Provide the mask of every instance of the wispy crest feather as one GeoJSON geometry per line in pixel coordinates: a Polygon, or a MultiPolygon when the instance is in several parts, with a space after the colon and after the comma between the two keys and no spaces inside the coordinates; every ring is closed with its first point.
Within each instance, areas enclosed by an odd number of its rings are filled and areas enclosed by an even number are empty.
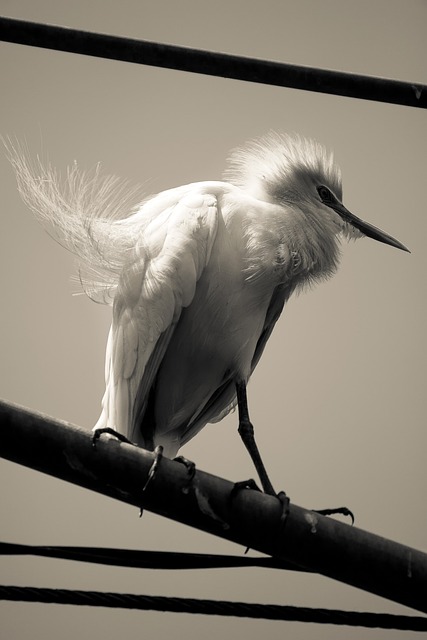
{"type": "Polygon", "coordinates": [[[228,158],[227,168],[224,174],[224,178],[237,186],[248,188],[255,183],[264,182],[268,191],[268,185],[274,187],[279,183],[286,183],[292,180],[296,170],[300,168],[315,175],[324,176],[325,180],[331,187],[339,198],[341,194],[341,171],[334,161],[333,154],[328,152],[319,142],[296,135],[285,134],[272,131],[264,136],[257,138],[234,150],[228,158]]]}

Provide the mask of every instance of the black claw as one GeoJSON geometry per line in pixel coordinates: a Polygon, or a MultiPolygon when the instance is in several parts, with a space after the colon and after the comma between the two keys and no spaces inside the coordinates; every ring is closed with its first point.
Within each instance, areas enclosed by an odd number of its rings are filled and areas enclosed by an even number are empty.
{"type": "Polygon", "coordinates": [[[194,476],[196,471],[196,464],[192,461],[189,460],[183,456],[178,456],[173,459],[173,461],[177,462],[184,465],[187,468],[188,474],[191,478],[191,480],[194,476]]]}
{"type": "MultiPolygon", "coordinates": [[[[229,503],[231,508],[233,502],[237,495],[239,493],[243,490],[247,489],[262,492],[261,490],[253,479],[249,479],[245,481],[240,481],[235,483],[230,493],[229,498],[229,503]]],[[[251,547],[246,547],[244,554],[246,555],[249,551],[251,547]]]]}
{"type": "Polygon", "coordinates": [[[129,440],[122,434],[115,430],[109,427],[102,428],[98,428],[93,430],[92,441],[92,446],[96,447],[96,441],[100,438],[102,434],[108,434],[114,437],[121,442],[133,445],[133,443],[129,440]]]}
{"type": "Polygon", "coordinates": [[[284,491],[282,491],[277,494],[277,497],[281,503],[282,507],[282,512],[280,520],[280,528],[282,529],[286,521],[289,511],[290,499],[284,491]]]}
{"type": "Polygon", "coordinates": [[[187,484],[182,490],[184,494],[188,494],[190,490],[191,484],[195,475],[196,471],[196,464],[183,456],[178,456],[172,460],[184,465],[187,470],[187,484]]]}
{"type": "Polygon", "coordinates": [[[234,500],[238,493],[245,489],[254,490],[259,492],[263,492],[261,490],[253,479],[248,479],[250,480],[241,481],[234,483],[233,487],[230,493],[229,499],[230,503],[234,500]]]}
{"type": "MultiPolygon", "coordinates": [[[[232,503],[239,492],[246,489],[262,492],[261,490],[253,479],[250,479],[245,481],[236,482],[230,492],[229,499],[230,504],[232,503]]],[[[279,527],[280,534],[281,533],[285,524],[289,511],[290,499],[284,491],[282,491],[275,495],[281,503],[282,511],[280,518],[279,527]]],[[[246,547],[244,554],[246,555],[249,551],[251,547],[246,547]]]]}
{"type": "Polygon", "coordinates": [[[326,509],[318,510],[312,510],[315,511],[315,512],[325,516],[336,515],[342,515],[346,517],[350,517],[351,519],[351,524],[353,527],[355,520],[355,518],[353,512],[346,507],[341,507],[339,508],[326,509]]]}
{"type": "MultiPolygon", "coordinates": [[[[147,479],[142,491],[145,492],[149,484],[154,478],[161,460],[163,456],[163,447],[159,445],[155,448],[154,453],[154,459],[152,464],[149,470],[147,479]]],[[[141,510],[141,516],[142,514],[142,508],[141,510]]]]}

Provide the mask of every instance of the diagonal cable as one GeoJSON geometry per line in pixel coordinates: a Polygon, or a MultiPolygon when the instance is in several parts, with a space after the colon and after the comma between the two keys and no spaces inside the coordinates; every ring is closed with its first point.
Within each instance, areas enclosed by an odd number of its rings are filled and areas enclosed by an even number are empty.
{"type": "Polygon", "coordinates": [[[172,597],[75,590],[42,588],[11,586],[0,586],[0,600],[50,603],[117,608],[211,615],[247,618],[306,622],[376,628],[396,629],[416,631],[427,631],[427,618],[419,616],[405,616],[364,612],[356,612],[327,609],[236,602],[172,597]]]}
{"type": "Polygon", "coordinates": [[[407,82],[386,78],[376,77],[247,57],[168,44],[134,39],[113,35],[90,32],[53,25],[30,22],[6,17],[0,17],[0,40],[8,42],[122,61],[201,74],[310,91],[421,108],[427,108],[427,86],[417,82],[407,82]]]}

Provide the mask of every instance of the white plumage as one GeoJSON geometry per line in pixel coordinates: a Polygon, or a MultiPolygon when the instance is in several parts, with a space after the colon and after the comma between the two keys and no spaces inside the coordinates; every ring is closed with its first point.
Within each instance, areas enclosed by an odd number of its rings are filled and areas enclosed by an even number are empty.
{"type": "Polygon", "coordinates": [[[339,238],[367,235],[402,249],[406,248],[391,237],[350,214],[341,203],[341,176],[332,158],[319,144],[298,137],[270,134],[232,153],[224,181],[200,182],[170,189],[133,206],[139,194],[113,178],[102,178],[98,167],[93,174],[80,174],[76,166],[70,169],[64,186],[54,169],[31,165],[19,148],[10,150],[22,197],[41,220],[49,222],[57,239],[81,259],[81,281],[87,294],[98,302],[113,304],[113,316],[106,354],[106,389],[97,426],[114,428],[149,450],[160,444],[170,458],[207,423],[221,419],[236,403],[236,384],[246,384],[259,359],[285,302],[299,286],[333,275],[339,259],[339,238]]]}

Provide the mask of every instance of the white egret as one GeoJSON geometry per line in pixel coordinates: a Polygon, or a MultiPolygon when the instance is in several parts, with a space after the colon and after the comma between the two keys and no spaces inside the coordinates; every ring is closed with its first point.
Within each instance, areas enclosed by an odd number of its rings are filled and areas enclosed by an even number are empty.
{"type": "Polygon", "coordinates": [[[338,266],[340,237],[357,238],[364,235],[406,251],[400,242],[350,213],[343,205],[340,171],[332,158],[319,143],[301,138],[271,133],[232,153],[224,181],[198,182],[164,191],[131,208],[125,186],[114,179],[79,173],[76,166],[69,171],[65,189],[53,168],[33,167],[19,149],[10,151],[22,197],[40,219],[50,222],[58,240],[75,253],[92,272],[80,275],[86,293],[96,301],[113,304],[113,315],[106,353],[106,388],[100,417],[94,429],[115,429],[137,444],[151,450],[161,445],[166,456],[172,457],[208,423],[218,421],[237,404],[239,415],[239,432],[253,460],[265,491],[275,494],[256,446],[247,406],[246,385],[261,356],[270,335],[289,297],[303,285],[332,276],[338,266]]]}

